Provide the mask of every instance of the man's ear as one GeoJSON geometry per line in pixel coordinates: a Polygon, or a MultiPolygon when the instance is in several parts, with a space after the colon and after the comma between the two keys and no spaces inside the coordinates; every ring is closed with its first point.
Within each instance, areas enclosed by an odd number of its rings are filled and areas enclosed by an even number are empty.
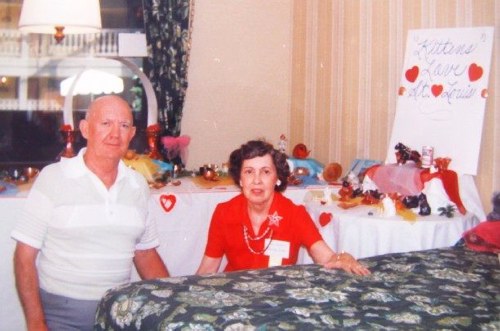
{"type": "Polygon", "coordinates": [[[83,119],[82,119],[79,124],[79,127],[81,135],[86,139],[87,139],[88,135],[88,124],[87,120],[83,119]]]}

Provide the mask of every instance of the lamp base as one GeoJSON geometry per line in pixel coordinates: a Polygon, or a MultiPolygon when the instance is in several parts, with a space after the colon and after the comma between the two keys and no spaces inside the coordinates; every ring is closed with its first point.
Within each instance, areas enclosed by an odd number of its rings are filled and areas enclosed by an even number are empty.
{"type": "Polygon", "coordinates": [[[57,44],[60,44],[64,38],[65,36],[63,30],[64,32],[64,26],[55,26],[55,29],[56,31],[54,35],[54,39],[56,40],[57,44]]]}

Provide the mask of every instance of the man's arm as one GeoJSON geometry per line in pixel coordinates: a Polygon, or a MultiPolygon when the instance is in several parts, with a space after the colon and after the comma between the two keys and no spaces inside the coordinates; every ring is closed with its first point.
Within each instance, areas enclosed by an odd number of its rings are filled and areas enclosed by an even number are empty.
{"type": "Polygon", "coordinates": [[[14,269],[17,292],[22,305],[28,330],[47,330],[45,319],[40,297],[38,275],[36,265],[36,260],[39,250],[21,242],[17,242],[14,257],[14,269]]]}
{"type": "Polygon", "coordinates": [[[152,248],[153,249],[141,250],[136,250],[134,256],[134,263],[136,267],[138,273],[140,277],[144,280],[148,279],[161,278],[169,277],[169,273],[167,268],[163,262],[156,249],[152,248]]]}

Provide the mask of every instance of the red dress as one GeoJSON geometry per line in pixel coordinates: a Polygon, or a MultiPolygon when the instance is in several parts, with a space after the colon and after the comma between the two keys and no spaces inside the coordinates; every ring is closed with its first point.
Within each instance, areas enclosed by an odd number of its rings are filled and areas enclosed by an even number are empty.
{"type": "Polygon", "coordinates": [[[294,265],[297,261],[298,253],[301,246],[309,248],[316,242],[323,239],[304,207],[295,205],[292,201],[285,197],[281,193],[275,192],[273,201],[269,212],[270,217],[263,222],[258,234],[254,233],[247,211],[247,199],[241,194],[226,202],[218,204],[213,214],[210,226],[205,255],[214,258],[220,258],[226,256],[228,263],[224,271],[230,271],[265,268],[269,266],[269,257],[264,251],[265,240],[280,241],[288,242],[290,246],[288,257],[282,259],[281,265],[294,265]],[[263,237],[258,240],[245,240],[245,226],[249,238],[263,237]],[[270,218],[276,220],[270,224],[270,218]]]}

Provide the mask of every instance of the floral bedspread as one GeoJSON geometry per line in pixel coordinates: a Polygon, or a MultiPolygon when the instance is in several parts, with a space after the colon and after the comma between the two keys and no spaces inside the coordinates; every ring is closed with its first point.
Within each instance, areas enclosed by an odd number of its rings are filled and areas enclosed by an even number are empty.
{"type": "Polygon", "coordinates": [[[302,265],[241,272],[223,273],[206,276],[177,277],[137,282],[111,290],[103,297],[96,315],[96,330],[314,330],[329,329],[372,330],[382,329],[387,330],[500,330],[500,269],[497,255],[471,251],[464,246],[415,252],[384,255],[361,260],[372,270],[372,275],[366,277],[354,276],[338,270],[327,270],[315,265],[302,265]]]}

